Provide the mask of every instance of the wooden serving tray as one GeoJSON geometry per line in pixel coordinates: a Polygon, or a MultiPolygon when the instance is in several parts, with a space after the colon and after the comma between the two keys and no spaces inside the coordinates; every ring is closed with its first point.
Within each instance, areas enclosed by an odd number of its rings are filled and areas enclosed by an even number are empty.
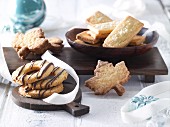
{"type": "MultiPolygon", "coordinates": [[[[20,95],[18,91],[19,87],[17,87],[12,90],[12,99],[15,104],[21,107],[32,110],[45,111],[51,111],[64,110],[76,117],[79,116],[81,116],[85,114],[89,113],[89,111],[90,107],[85,105],[80,104],[82,97],[82,92],[79,88],[79,90],[73,102],[63,105],[55,105],[47,103],[40,99],[36,99],[24,97],[20,95]]],[[[64,89],[62,93],[67,93],[73,90],[75,86],[75,83],[64,82],[64,89]]]]}
{"type": "MultiPolygon", "coordinates": [[[[154,82],[155,80],[155,75],[167,75],[168,73],[168,69],[157,47],[155,47],[151,49],[151,50],[144,54],[136,56],[123,58],[107,59],[100,59],[102,60],[106,60],[113,63],[114,66],[116,63],[121,61],[124,60],[132,76],[133,75],[143,75],[144,77],[144,81],[147,82],[154,82]]],[[[77,51],[70,47],[65,47],[62,52],[58,55],[55,54],[53,55],[62,60],[74,68],[76,72],[80,75],[93,75],[93,72],[96,66],[98,58],[88,56],[77,51]]],[[[27,59],[28,60],[21,60],[18,56],[16,52],[13,48],[9,47],[4,47],[3,49],[6,61],[10,72],[12,73],[15,69],[24,64],[31,61],[32,60],[36,60],[41,59],[41,57],[36,55],[29,55],[27,59]]]]}

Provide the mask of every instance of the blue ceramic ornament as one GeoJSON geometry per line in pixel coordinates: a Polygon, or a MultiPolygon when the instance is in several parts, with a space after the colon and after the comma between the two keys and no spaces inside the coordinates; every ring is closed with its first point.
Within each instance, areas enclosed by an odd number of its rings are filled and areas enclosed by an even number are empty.
{"type": "Polygon", "coordinates": [[[45,0],[12,0],[10,1],[9,12],[9,17],[12,22],[13,26],[13,31],[16,32],[23,32],[23,33],[27,30],[31,28],[39,26],[44,20],[45,18],[46,11],[46,7],[44,1],[45,0]]]}

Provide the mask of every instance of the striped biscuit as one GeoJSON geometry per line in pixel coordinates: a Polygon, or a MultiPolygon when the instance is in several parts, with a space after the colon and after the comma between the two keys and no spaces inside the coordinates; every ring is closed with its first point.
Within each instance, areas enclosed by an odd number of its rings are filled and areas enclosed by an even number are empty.
{"type": "Polygon", "coordinates": [[[127,17],[117,25],[115,29],[111,32],[105,40],[103,44],[103,47],[107,47],[120,48],[127,46],[135,35],[141,30],[144,24],[139,21],[136,19],[130,16],[127,17]]]}
{"type": "Polygon", "coordinates": [[[27,91],[26,88],[28,87],[23,86],[23,85],[19,87],[19,91],[17,92],[21,93],[19,94],[25,97],[34,98],[38,99],[42,99],[48,97],[54,93],[58,93],[62,92],[64,88],[63,84],[61,84],[56,86],[55,86],[48,89],[37,90],[33,90],[27,91]]]}

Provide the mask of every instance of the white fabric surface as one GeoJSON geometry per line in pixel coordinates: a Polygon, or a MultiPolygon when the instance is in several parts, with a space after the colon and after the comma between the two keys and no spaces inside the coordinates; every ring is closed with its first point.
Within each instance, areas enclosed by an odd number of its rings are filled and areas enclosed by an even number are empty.
{"type": "MultiPolygon", "coordinates": [[[[18,127],[43,127],[47,126],[51,127],[55,126],[62,127],[89,127],[93,126],[102,127],[142,127],[146,126],[146,122],[143,122],[131,124],[125,124],[121,119],[120,109],[128,100],[139,92],[143,88],[149,85],[152,85],[152,83],[143,83],[140,76],[132,76],[129,82],[125,85],[126,93],[121,97],[117,96],[114,91],[112,91],[104,96],[97,96],[93,94],[94,93],[84,86],[84,81],[92,76],[80,76],[80,85],[83,92],[82,104],[89,105],[90,107],[90,113],[86,115],[81,117],[75,118],[63,111],[57,111],[51,112],[45,111],[34,111],[23,109],[15,105],[11,100],[11,90],[2,84],[0,86],[0,100],[5,100],[0,102],[0,126],[3,127],[9,126],[18,127]]],[[[41,26],[45,29],[45,33],[47,37],[57,36],[64,40],[65,46],[69,46],[65,38],[65,34],[70,27],[77,26],[84,26],[84,21],[85,17],[94,11],[99,9],[106,14],[110,16],[114,19],[113,12],[113,4],[115,0],[52,0],[44,0],[47,4],[47,16],[50,16],[44,22],[41,26]],[[55,19],[61,19],[60,21],[56,20],[52,21],[51,17],[55,19]],[[56,2],[59,1],[60,4],[56,2]]],[[[169,39],[165,38],[169,38],[170,30],[170,24],[162,9],[157,0],[143,0],[146,9],[141,12],[140,15],[135,15],[135,17],[141,20],[144,20],[146,26],[150,26],[155,22],[159,23],[166,28],[163,30],[161,25],[161,27],[158,31],[161,35],[157,44],[156,45],[161,53],[162,57],[164,58],[165,62],[170,70],[170,59],[169,39]],[[164,30],[168,33],[168,35],[164,34],[164,30]],[[166,35],[166,37],[161,36],[166,35]]],[[[5,33],[0,35],[0,41],[3,46],[11,46],[12,35],[5,33]]],[[[156,76],[156,82],[166,81],[170,79],[170,72],[168,75],[156,76]]],[[[4,14],[6,6],[1,4],[2,3],[7,4],[5,0],[0,0],[0,6],[1,7],[0,16],[8,16],[4,14]]],[[[129,11],[125,11],[125,14],[130,13],[129,11]]],[[[164,126],[169,127],[170,123],[164,126]]]]}
{"type": "Polygon", "coordinates": [[[170,107],[170,81],[166,81],[162,82],[148,86],[143,89],[138,93],[135,95],[136,97],[142,95],[149,96],[153,96],[160,99],[155,101],[150,103],[151,104],[146,104],[146,105],[137,109],[130,111],[130,107],[132,107],[132,100],[130,99],[126,104],[121,107],[121,110],[122,120],[127,123],[131,123],[140,122],[148,119],[157,114],[161,111],[166,109],[166,108],[170,107]]]}

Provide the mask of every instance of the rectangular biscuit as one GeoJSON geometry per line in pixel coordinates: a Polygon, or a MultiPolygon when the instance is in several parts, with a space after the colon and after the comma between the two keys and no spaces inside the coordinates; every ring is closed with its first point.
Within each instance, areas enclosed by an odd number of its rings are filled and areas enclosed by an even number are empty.
{"type": "Polygon", "coordinates": [[[111,33],[118,23],[118,21],[114,20],[116,21],[102,23],[98,24],[90,25],[88,25],[88,29],[91,31],[90,34],[92,36],[95,38],[98,38],[96,37],[101,38],[105,38],[111,33]]]}
{"type": "Polygon", "coordinates": [[[100,35],[95,33],[91,31],[86,32],[90,35],[95,39],[98,39],[96,38],[100,39],[104,39],[111,33],[101,34],[100,35]]]}
{"type": "Polygon", "coordinates": [[[96,37],[96,39],[91,36],[87,33],[89,31],[84,31],[76,35],[76,39],[78,39],[85,42],[92,44],[94,44],[98,43],[100,39],[97,39],[96,37]]]}
{"type": "Polygon", "coordinates": [[[121,48],[127,46],[132,39],[142,28],[144,24],[142,23],[138,20],[130,16],[127,17],[117,25],[115,29],[111,32],[105,40],[103,44],[103,47],[110,47],[121,48]]]}
{"type": "Polygon", "coordinates": [[[81,40],[77,40],[79,39],[75,40],[76,43],[84,45],[93,46],[97,47],[101,47],[102,43],[98,43],[94,44],[87,43],[81,40]]]}
{"type": "Polygon", "coordinates": [[[110,22],[113,20],[111,19],[107,16],[101,12],[99,11],[98,11],[96,12],[92,15],[86,19],[86,23],[91,24],[97,24],[106,22],[110,22]]]}
{"type": "Polygon", "coordinates": [[[134,36],[130,42],[129,45],[132,46],[137,46],[142,45],[145,40],[146,37],[145,36],[141,36],[137,35],[138,36],[134,36]]]}

